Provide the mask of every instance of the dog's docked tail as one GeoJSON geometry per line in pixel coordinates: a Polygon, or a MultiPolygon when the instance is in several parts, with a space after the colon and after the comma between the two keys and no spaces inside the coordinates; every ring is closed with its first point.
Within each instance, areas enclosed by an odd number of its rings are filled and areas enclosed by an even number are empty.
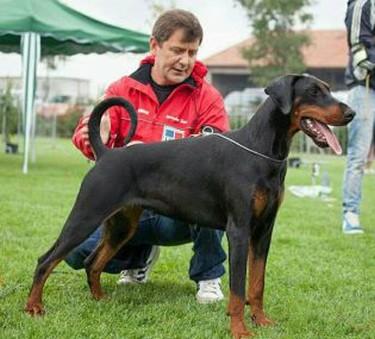
{"type": "Polygon", "coordinates": [[[111,107],[117,105],[121,106],[126,110],[130,117],[130,128],[128,134],[125,139],[124,142],[125,145],[130,141],[134,134],[136,130],[137,124],[137,115],[135,110],[132,104],[128,101],[121,97],[112,97],[105,99],[95,106],[91,114],[90,118],[88,122],[89,134],[89,141],[95,155],[97,161],[108,149],[103,143],[101,139],[100,132],[100,125],[101,119],[106,110],[111,107]]]}

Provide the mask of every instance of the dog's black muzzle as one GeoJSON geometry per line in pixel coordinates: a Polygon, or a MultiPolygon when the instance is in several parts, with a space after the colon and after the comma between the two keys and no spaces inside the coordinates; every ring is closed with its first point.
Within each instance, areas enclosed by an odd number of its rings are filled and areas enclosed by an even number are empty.
{"type": "Polygon", "coordinates": [[[352,121],[356,114],[354,110],[353,110],[347,105],[343,103],[340,103],[340,107],[343,112],[345,123],[350,123],[348,122],[352,121]]]}

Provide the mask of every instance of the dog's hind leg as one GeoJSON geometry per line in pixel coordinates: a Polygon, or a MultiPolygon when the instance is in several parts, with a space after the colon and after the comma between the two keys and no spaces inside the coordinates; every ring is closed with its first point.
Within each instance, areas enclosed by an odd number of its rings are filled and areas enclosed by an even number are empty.
{"type": "Polygon", "coordinates": [[[100,282],[100,276],[105,266],[108,262],[118,251],[134,234],[138,226],[139,218],[142,212],[142,208],[132,206],[123,208],[106,221],[105,224],[102,240],[98,246],[85,261],[86,270],[89,287],[94,298],[98,300],[103,298],[104,294],[103,294],[100,282]]]}
{"type": "MultiPolygon", "coordinates": [[[[40,315],[44,314],[44,310],[42,302],[42,296],[44,284],[48,277],[51,272],[54,268],[63,258],[57,258],[53,260],[48,261],[48,257],[44,262],[38,261],[37,267],[34,274],[33,284],[29,293],[28,299],[24,309],[26,312],[33,316],[36,315],[40,315]]],[[[49,253],[47,252],[43,257],[44,257],[49,253]]]]}
{"type": "Polygon", "coordinates": [[[42,299],[43,287],[48,277],[56,265],[73,249],[81,243],[110,215],[116,211],[108,211],[108,205],[102,203],[107,209],[107,211],[103,209],[99,210],[94,208],[87,202],[86,207],[82,209],[80,205],[76,202],[58,238],[54,244],[44,255],[39,258],[35,271],[32,285],[25,308],[26,312],[32,315],[40,315],[44,313],[42,299]]]}

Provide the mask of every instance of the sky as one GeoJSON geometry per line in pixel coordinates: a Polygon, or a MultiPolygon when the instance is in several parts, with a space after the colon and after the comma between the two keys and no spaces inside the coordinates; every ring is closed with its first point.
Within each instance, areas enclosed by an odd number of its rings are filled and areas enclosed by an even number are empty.
{"type": "MultiPolygon", "coordinates": [[[[201,22],[204,32],[204,38],[198,55],[198,59],[203,59],[240,42],[250,36],[250,25],[244,9],[234,0],[159,0],[155,2],[168,6],[173,3],[179,8],[185,9],[193,12],[201,22]]],[[[93,95],[98,95],[108,84],[124,75],[132,72],[138,65],[140,56],[132,54],[114,54],[108,53],[104,55],[79,55],[71,57],[65,62],[59,64],[58,70],[52,72],[51,75],[83,78],[92,80],[92,86],[91,91],[93,95]]],[[[151,0],[62,0],[63,2],[84,13],[105,22],[144,32],[150,33],[153,20],[150,9],[151,0]]],[[[309,10],[314,16],[314,21],[311,28],[316,29],[344,29],[344,17],[347,0],[315,0],[315,4],[309,10]]],[[[0,54],[0,76],[13,75],[21,75],[21,61],[19,56],[14,54],[0,54]]],[[[41,64],[38,69],[38,76],[45,76],[46,70],[41,64]]]]}

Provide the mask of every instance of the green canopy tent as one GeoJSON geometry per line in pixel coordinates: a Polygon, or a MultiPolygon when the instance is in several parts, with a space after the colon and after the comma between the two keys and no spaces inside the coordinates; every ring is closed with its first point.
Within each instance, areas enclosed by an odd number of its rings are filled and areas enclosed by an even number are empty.
{"type": "Polygon", "coordinates": [[[27,174],[29,155],[31,130],[34,114],[34,100],[36,85],[36,76],[37,64],[41,55],[71,55],[82,53],[126,52],[141,53],[148,52],[148,35],[105,23],[97,20],[79,12],[56,0],[0,0],[0,51],[5,53],[16,52],[22,54],[23,80],[23,98],[22,102],[24,122],[24,134],[25,138],[23,172],[27,174]]]}

